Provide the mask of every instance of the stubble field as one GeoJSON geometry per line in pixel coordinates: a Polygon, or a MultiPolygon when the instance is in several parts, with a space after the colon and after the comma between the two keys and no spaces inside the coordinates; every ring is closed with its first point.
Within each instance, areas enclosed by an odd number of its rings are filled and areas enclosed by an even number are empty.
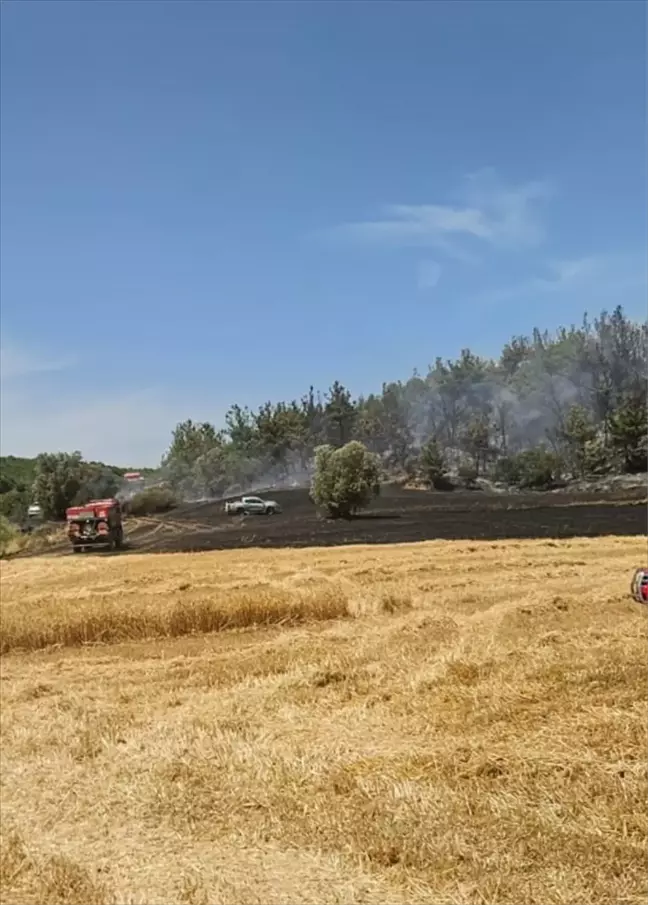
{"type": "Polygon", "coordinates": [[[30,558],[1,563],[1,901],[7,905],[100,905],[104,903],[217,903],[227,905],[362,903],[643,905],[647,898],[647,706],[646,610],[628,596],[632,569],[646,560],[645,536],[588,539],[493,542],[438,541],[416,544],[292,550],[244,550],[189,554],[30,558]]]}

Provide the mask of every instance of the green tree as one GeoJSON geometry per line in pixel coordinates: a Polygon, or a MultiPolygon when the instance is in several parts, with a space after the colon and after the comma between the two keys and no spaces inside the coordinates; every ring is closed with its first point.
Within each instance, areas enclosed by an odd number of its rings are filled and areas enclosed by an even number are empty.
{"type": "Polygon", "coordinates": [[[282,403],[273,406],[269,401],[260,408],[255,418],[258,446],[261,452],[268,456],[272,465],[286,468],[290,457],[293,452],[302,459],[307,443],[308,427],[303,413],[295,401],[289,405],[282,403]]]}
{"type": "Polygon", "coordinates": [[[419,457],[419,469],[422,477],[428,486],[438,489],[446,489],[448,483],[446,462],[438,443],[433,439],[428,439],[421,449],[419,457]]]}
{"type": "Polygon", "coordinates": [[[384,449],[388,454],[388,463],[398,468],[404,468],[413,451],[413,437],[409,425],[409,408],[405,393],[405,389],[401,383],[383,384],[382,397],[382,431],[384,438],[384,449]]]}
{"type": "Polygon", "coordinates": [[[462,447],[472,458],[475,477],[482,473],[486,465],[490,452],[490,440],[491,428],[488,420],[485,416],[481,415],[473,418],[468,422],[461,438],[462,447]]]}
{"type": "Polygon", "coordinates": [[[55,519],[64,519],[66,510],[75,500],[82,489],[87,475],[86,466],[79,451],[71,453],[41,454],[36,458],[36,469],[32,492],[34,500],[39,503],[46,518],[55,519]]]}
{"type": "Polygon", "coordinates": [[[19,490],[14,488],[4,493],[0,494],[0,514],[13,523],[21,524],[26,517],[30,499],[29,491],[25,490],[19,490]]]}
{"type": "Polygon", "coordinates": [[[225,415],[226,431],[232,443],[240,455],[254,457],[257,453],[257,432],[254,417],[247,407],[243,408],[238,405],[233,405],[225,415]]]}
{"type": "Polygon", "coordinates": [[[631,473],[636,473],[648,470],[648,416],[645,393],[640,392],[627,397],[611,417],[609,423],[610,437],[613,448],[620,456],[622,463],[623,471],[631,473]]]}
{"type": "Polygon", "coordinates": [[[350,392],[336,380],[329,391],[328,398],[324,410],[324,415],[328,437],[331,443],[338,447],[342,447],[351,439],[356,415],[356,409],[352,401],[350,392]]]}
{"type": "Polygon", "coordinates": [[[360,441],[352,441],[337,449],[329,445],[322,445],[315,450],[315,468],[311,486],[311,498],[316,505],[326,508],[330,516],[336,518],[348,518],[360,508],[366,506],[374,496],[379,495],[380,481],[380,463],[378,457],[371,453],[360,441]]]}
{"type": "Polygon", "coordinates": [[[181,462],[190,466],[204,453],[220,442],[221,438],[213,425],[207,422],[195,423],[190,419],[178,424],[172,434],[172,442],[166,454],[166,461],[181,462]]]}
{"type": "Polygon", "coordinates": [[[324,407],[319,393],[315,394],[313,386],[311,386],[307,394],[301,399],[300,408],[306,429],[306,445],[303,453],[304,461],[311,455],[316,447],[325,441],[325,428],[324,407]]]}
{"type": "Polygon", "coordinates": [[[583,471],[586,476],[591,477],[595,477],[609,474],[614,468],[612,449],[605,441],[604,436],[598,435],[593,439],[586,441],[583,453],[583,471]]]}
{"type": "Polygon", "coordinates": [[[122,483],[121,477],[109,467],[98,463],[83,463],[83,484],[74,499],[74,503],[82,504],[92,499],[102,499],[114,497],[118,491],[122,483]]]}
{"type": "Polygon", "coordinates": [[[507,378],[513,377],[530,355],[530,343],[528,338],[524,336],[516,336],[503,346],[499,361],[499,366],[507,378]]]}
{"type": "Polygon", "coordinates": [[[582,476],[588,473],[588,446],[594,443],[597,434],[591,413],[582,406],[573,404],[568,411],[561,426],[558,430],[558,438],[564,449],[566,462],[573,475],[582,476]]]}
{"type": "Polygon", "coordinates": [[[195,462],[190,476],[188,490],[195,490],[202,496],[218,498],[223,495],[231,481],[234,470],[232,459],[233,452],[221,443],[205,451],[195,462]]]}
{"type": "Polygon", "coordinates": [[[219,446],[223,442],[222,434],[209,422],[195,423],[189,419],[178,424],[172,433],[172,440],[169,448],[163,458],[162,463],[164,470],[169,481],[175,488],[185,487],[191,483],[191,475],[197,461],[213,448],[219,446]]]}
{"type": "Polygon", "coordinates": [[[497,464],[495,475],[498,479],[511,486],[529,490],[548,490],[555,486],[560,479],[562,464],[560,458],[555,454],[543,448],[537,448],[523,451],[518,454],[501,458],[497,464]]]}
{"type": "Polygon", "coordinates": [[[0,494],[4,494],[14,489],[20,491],[28,490],[32,485],[35,475],[35,459],[11,456],[2,456],[0,459],[0,494]]]}
{"type": "Polygon", "coordinates": [[[363,443],[370,451],[380,454],[384,453],[388,447],[387,435],[383,421],[385,413],[381,398],[372,394],[365,398],[359,398],[357,404],[357,416],[354,429],[354,438],[363,443]]]}

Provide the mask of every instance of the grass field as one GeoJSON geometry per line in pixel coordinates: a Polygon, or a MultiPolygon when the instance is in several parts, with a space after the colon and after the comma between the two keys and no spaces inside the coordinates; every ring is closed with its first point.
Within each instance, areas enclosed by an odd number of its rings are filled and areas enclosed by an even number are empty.
{"type": "Polygon", "coordinates": [[[409,545],[112,557],[42,557],[1,563],[1,901],[7,905],[87,905],[139,903],[322,905],[347,903],[644,905],[647,895],[647,611],[628,596],[632,569],[646,560],[645,537],[600,540],[426,543],[409,545]]]}

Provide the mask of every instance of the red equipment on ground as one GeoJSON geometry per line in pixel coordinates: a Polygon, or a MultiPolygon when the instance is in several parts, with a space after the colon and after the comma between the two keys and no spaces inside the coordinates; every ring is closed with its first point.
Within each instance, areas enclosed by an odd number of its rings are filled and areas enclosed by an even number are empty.
{"type": "Polygon", "coordinates": [[[111,550],[120,548],[123,543],[123,532],[121,504],[117,499],[112,498],[100,500],[93,500],[83,505],[70,507],[66,510],[67,532],[74,552],[80,552],[89,547],[103,547],[111,550]]]}
{"type": "Polygon", "coordinates": [[[641,603],[648,604],[648,568],[639,567],[635,571],[631,585],[631,592],[634,599],[641,603]]]}

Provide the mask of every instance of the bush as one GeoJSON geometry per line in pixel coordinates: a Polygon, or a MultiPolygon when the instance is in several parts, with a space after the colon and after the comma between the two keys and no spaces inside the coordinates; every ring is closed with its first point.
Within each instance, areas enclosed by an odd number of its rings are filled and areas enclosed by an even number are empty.
{"type": "Polygon", "coordinates": [[[367,505],[371,499],[379,494],[380,484],[380,462],[377,456],[369,452],[363,444],[357,441],[352,441],[337,450],[329,445],[320,446],[315,451],[315,469],[311,487],[311,498],[316,505],[325,507],[332,518],[348,518],[360,508],[367,505]]]}
{"type": "Polygon", "coordinates": [[[584,443],[582,462],[584,475],[590,477],[598,477],[609,474],[613,467],[611,452],[601,437],[595,438],[584,443]]]}
{"type": "Polygon", "coordinates": [[[521,489],[538,490],[548,490],[555,486],[560,479],[562,463],[556,455],[544,449],[532,449],[501,459],[498,463],[496,469],[496,478],[503,482],[521,489]]]}
{"type": "Polygon", "coordinates": [[[5,493],[0,494],[0,514],[10,521],[19,524],[23,523],[26,518],[29,504],[29,492],[16,489],[12,489],[5,493]]]}
{"type": "Polygon", "coordinates": [[[19,533],[4,515],[0,515],[0,557],[5,556],[12,549],[19,539],[19,533]]]}
{"type": "Polygon", "coordinates": [[[138,516],[149,515],[169,511],[178,505],[178,501],[171,489],[164,487],[152,487],[135,494],[125,506],[125,510],[130,514],[138,516]]]}
{"type": "Polygon", "coordinates": [[[469,464],[463,464],[458,467],[457,472],[458,478],[466,484],[470,488],[474,486],[478,476],[478,471],[475,465],[469,464]]]}
{"type": "Polygon", "coordinates": [[[421,449],[419,460],[419,468],[422,480],[430,487],[440,490],[454,489],[448,478],[446,465],[444,457],[437,443],[432,440],[428,440],[421,449]]]}

